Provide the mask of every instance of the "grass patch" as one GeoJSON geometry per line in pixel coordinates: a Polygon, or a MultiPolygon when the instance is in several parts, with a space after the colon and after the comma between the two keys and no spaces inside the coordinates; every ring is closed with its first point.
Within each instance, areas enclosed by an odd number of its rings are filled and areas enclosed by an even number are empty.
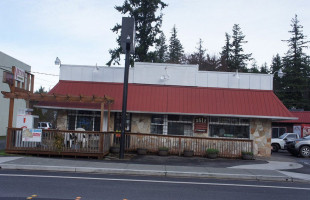
{"type": "Polygon", "coordinates": [[[5,150],[0,150],[0,156],[4,156],[9,155],[5,153],[5,150]]]}
{"type": "Polygon", "coordinates": [[[5,152],[4,148],[3,150],[0,150],[0,156],[14,156],[14,154],[9,154],[5,153],[5,152]]]}

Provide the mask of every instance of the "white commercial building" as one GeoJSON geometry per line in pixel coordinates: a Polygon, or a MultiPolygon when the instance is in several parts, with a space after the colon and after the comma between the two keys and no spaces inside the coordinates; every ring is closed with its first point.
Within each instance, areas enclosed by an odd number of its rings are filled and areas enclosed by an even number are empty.
{"type": "MultiPolygon", "coordinates": [[[[2,80],[3,78],[3,73],[4,71],[8,71],[12,72],[12,66],[14,66],[25,71],[30,72],[32,67],[0,51],[0,75],[1,79],[0,86],[0,91],[5,91],[9,92],[10,90],[9,85],[5,83],[4,84],[2,80]]],[[[3,95],[0,95],[0,136],[5,136],[7,132],[8,121],[9,109],[9,99],[3,98],[3,95]]],[[[15,99],[14,108],[13,125],[17,124],[16,123],[16,118],[17,114],[21,109],[25,109],[26,107],[26,101],[24,100],[19,99],[15,99]]]]}

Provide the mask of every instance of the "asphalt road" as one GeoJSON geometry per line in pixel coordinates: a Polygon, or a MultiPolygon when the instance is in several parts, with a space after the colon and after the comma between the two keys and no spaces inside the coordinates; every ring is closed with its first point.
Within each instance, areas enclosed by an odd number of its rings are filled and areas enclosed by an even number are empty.
{"type": "Polygon", "coordinates": [[[237,199],[249,199],[253,200],[270,199],[274,200],[293,199],[308,199],[310,190],[310,184],[304,183],[270,182],[262,182],[223,180],[200,179],[173,178],[138,176],[123,176],[92,174],[70,173],[36,172],[34,171],[18,171],[0,170],[0,199],[13,200],[25,199],[34,195],[38,195],[32,199],[43,200],[67,200],[71,199],[104,200],[122,200],[126,199],[131,200],[156,200],[163,199],[175,200],[188,199],[192,200],[197,199],[210,199],[214,200],[237,199]]]}

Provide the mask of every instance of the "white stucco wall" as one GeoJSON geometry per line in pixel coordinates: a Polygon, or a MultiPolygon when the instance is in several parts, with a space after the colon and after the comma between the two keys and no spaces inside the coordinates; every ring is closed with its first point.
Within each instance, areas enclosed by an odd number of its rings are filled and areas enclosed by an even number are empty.
{"type": "MultiPolygon", "coordinates": [[[[134,67],[130,68],[129,75],[129,83],[151,84],[166,85],[194,86],[201,87],[212,87],[227,88],[246,89],[269,90],[273,90],[273,74],[238,73],[238,77],[235,72],[200,71],[198,69],[198,65],[184,65],[160,63],[135,63],[134,67]]],[[[122,83],[124,79],[124,67],[118,67],[86,66],[80,65],[60,65],[60,80],[86,81],[103,82],[109,82],[122,83]]]]}
{"type": "MultiPolygon", "coordinates": [[[[151,84],[164,85],[177,85],[186,86],[211,87],[245,89],[272,90],[273,86],[273,74],[242,73],[230,72],[203,71],[199,71],[197,65],[184,65],[160,63],[135,63],[135,67],[129,68],[129,83],[151,84]]],[[[73,65],[60,65],[60,80],[86,81],[122,83],[124,79],[124,67],[109,67],[95,66],[73,65]]]]}
{"type": "MultiPolygon", "coordinates": [[[[11,71],[12,66],[15,66],[19,68],[23,69],[29,72],[31,71],[31,67],[28,65],[12,57],[7,55],[0,51],[0,80],[1,78],[0,85],[0,91],[5,91],[9,92],[10,91],[9,87],[6,83],[2,83],[3,73],[4,69],[5,70],[11,71]]],[[[5,99],[1,93],[0,95],[0,136],[2,136],[6,135],[7,128],[8,124],[9,106],[9,99],[5,99]]],[[[13,126],[15,126],[16,122],[16,117],[19,110],[19,109],[23,109],[26,108],[26,101],[24,100],[17,100],[16,98],[14,105],[14,107],[13,126]]]]}

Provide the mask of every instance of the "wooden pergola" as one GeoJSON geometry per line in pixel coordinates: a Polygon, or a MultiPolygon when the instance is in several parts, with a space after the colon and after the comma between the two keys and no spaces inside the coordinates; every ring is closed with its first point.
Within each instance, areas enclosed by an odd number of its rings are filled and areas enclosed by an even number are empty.
{"type": "Polygon", "coordinates": [[[101,103],[101,116],[100,131],[103,131],[103,120],[104,106],[107,105],[108,107],[108,126],[109,128],[110,116],[110,105],[114,103],[114,99],[105,95],[104,97],[99,97],[94,95],[90,96],[80,95],[71,95],[69,94],[65,95],[59,94],[33,93],[34,87],[34,75],[28,72],[25,72],[25,81],[21,82],[15,79],[16,68],[13,65],[12,69],[11,78],[4,80],[10,86],[10,92],[2,91],[3,96],[10,99],[9,112],[8,128],[12,128],[13,124],[14,103],[14,99],[23,99],[27,101],[50,102],[67,102],[90,103],[101,103]]]}
{"type": "MultiPolygon", "coordinates": [[[[104,106],[108,104],[108,124],[109,126],[110,116],[110,106],[114,101],[112,98],[105,95],[104,97],[100,97],[93,95],[94,96],[90,96],[78,95],[80,96],[72,95],[51,94],[41,93],[34,93],[27,91],[12,92],[8,92],[2,91],[1,93],[3,94],[4,98],[17,99],[23,99],[28,101],[49,102],[68,102],[77,103],[75,102],[82,103],[100,103],[101,105],[101,117],[100,130],[103,131],[103,118],[104,106]]],[[[10,113],[13,112],[14,105],[12,106],[10,101],[10,113]]],[[[12,128],[12,125],[9,123],[9,128],[12,128]]],[[[9,118],[9,122],[12,121],[13,120],[9,118]]],[[[9,117],[11,118],[14,116],[13,115],[9,117]]]]}

